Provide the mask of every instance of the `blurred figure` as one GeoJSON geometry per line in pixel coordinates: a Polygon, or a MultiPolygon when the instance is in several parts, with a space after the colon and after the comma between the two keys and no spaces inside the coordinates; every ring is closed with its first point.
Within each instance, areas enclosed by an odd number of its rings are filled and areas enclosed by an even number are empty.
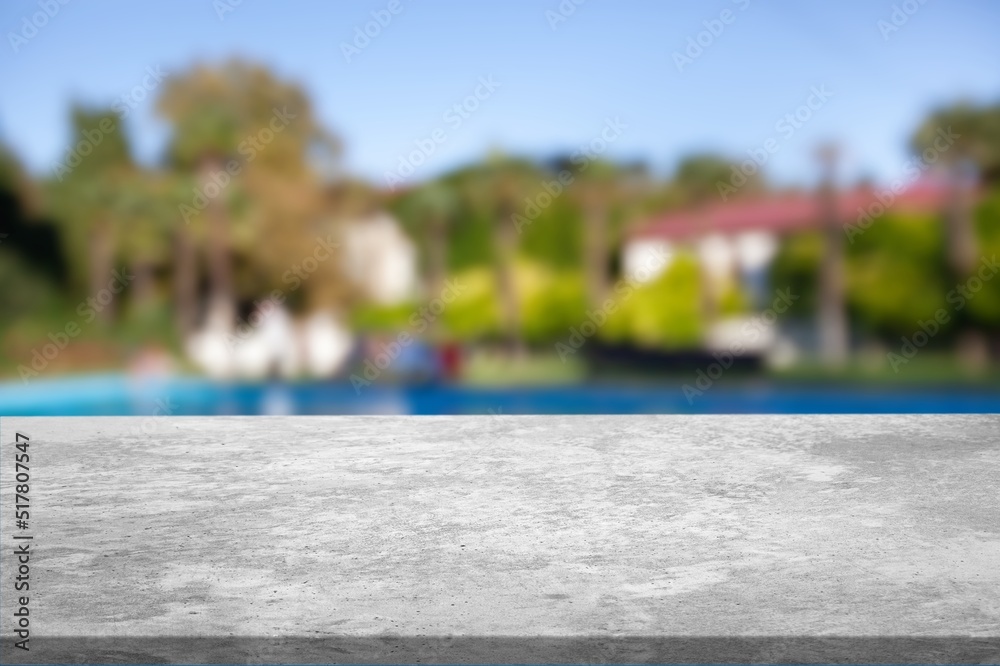
{"type": "Polygon", "coordinates": [[[354,340],[350,330],[329,312],[318,312],[309,316],[301,326],[301,334],[298,338],[302,343],[306,370],[311,376],[324,378],[333,376],[343,368],[350,355],[354,345],[354,340]]]}
{"type": "Polygon", "coordinates": [[[206,320],[206,325],[185,340],[185,350],[189,358],[202,370],[215,379],[229,379],[237,374],[235,355],[233,325],[225,310],[211,309],[206,320]]]}
{"type": "Polygon", "coordinates": [[[259,304],[248,319],[250,330],[244,334],[241,330],[241,338],[233,343],[235,373],[242,378],[258,379],[266,377],[293,378],[302,370],[302,350],[291,316],[282,305],[268,298],[259,304]]]}

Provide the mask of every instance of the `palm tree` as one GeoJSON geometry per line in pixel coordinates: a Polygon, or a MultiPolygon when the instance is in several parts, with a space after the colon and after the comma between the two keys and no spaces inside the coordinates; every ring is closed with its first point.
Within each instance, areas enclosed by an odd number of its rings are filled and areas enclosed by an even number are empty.
{"type": "Polygon", "coordinates": [[[600,309],[610,292],[610,275],[609,264],[611,239],[611,212],[620,197],[622,175],[619,169],[608,161],[590,161],[583,169],[577,168],[572,186],[572,194],[580,206],[584,235],[584,249],[583,264],[586,281],[589,306],[600,309]]]}
{"type": "Polygon", "coordinates": [[[141,170],[136,170],[126,184],[126,189],[121,198],[116,216],[120,220],[121,236],[121,248],[124,259],[128,261],[135,279],[131,295],[133,303],[139,310],[144,310],[154,301],[155,273],[157,267],[167,264],[170,259],[170,232],[176,215],[177,207],[170,195],[171,182],[167,174],[141,170]]]}
{"type": "Polygon", "coordinates": [[[483,162],[456,171],[443,178],[440,184],[453,190],[453,198],[447,207],[470,223],[487,220],[489,224],[489,247],[478,245],[475,260],[484,259],[492,263],[499,304],[503,335],[510,348],[518,355],[524,355],[525,349],[521,334],[520,310],[515,283],[515,261],[519,245],[518,227],[515,216],[523,214],[524,195],[543,181],[536,166],[525,160],[513,159],[494,153],[483,162]]]}
{"type": "MultiPolygon", "coordinates": [[[[916,131],[911,139],[911,149],[920,156],[935,154],[946,170],[950,191],[945,220],[949,263],[954,281],[966,280],[976,268],[978,247],[973,217],[975,191],[978,185],[996,186],[1000,181],[1000,103],[983,108],[961,103],[933,112],[916,131]]],[[[973,329],[966,332],[960,348],[973,367],[980,367],[981,358],[987,353],[986,336],[982,330],[973,329]]]]}
{"type": "Polygon", "coordinates": [[[818,151],[818,157],[823,169],[823,178],[819,192],[820,206],[825,234],[823,255],[821,267],[820,294],[819,330],[821,356],[828,365],[835,366],[841,365],[846,359],[848,350],[848,327],[845,310],[844,285],[844,236],[835,186],[835,172],[839,149],[832,145],[823,145],[818,151]]]}
{"type": "MultiPolygon", "coordinates": [[[[267,69],[234,60],[218,68],[199,66],[167,82],[158,103],[159,112],[174,125],[168,153],[172,167],[188,176],[205,199],[204,214],[210,289],[210,308],[222,322],[233,322],[236,308],[237,289],[233,257],[239,250],[250,257],[253,270],[279,275],[303,255],[305,244],[310,242],[324,203],[323,185],[310,160],[313,153],[339,154],[339,144],[318,126],[305,95],[296,85],[278,81],[267,69]],[[268,239],[268,251],[260,250],[260,237],[268,239]],[[238,174],[228,167],[237,165],[238,174]]],[[[184,256],[184,271],[191,265],[188,233],[177,234],[178,253],[184,256]]],[[[187,204],[193,207],[195,194],[192,187],[187,204]]]]}
{"type": "MultiPolygon", "coordinates": [[[[71,245],[88,248],[84,256],[71,252],[70,261],[77,276],[86,275],[87,293],[91,295],[98,293],[110,283],[118,248],[119,229],[117,212],[128,189],[127,184],[133,176],[135,168],[130,149],[118,116],[109,111],[88,111],[76,106],[72,113],[73,138],[81,138],[90,145],[89,154],[79,154],[78,163],[67,171],[59,171],[58,178],[48,183],[51,213],[66,226],[65,233],[71,245]],[[79,260],[86,256],[85,267],[79,260]],[[89,138],[100,136],[99,141],[89,138]]],[[[113,318],[115,303],[111,302],[99,312],[100,319],[107,323],[113,318]]]]}
{"type": "MultiPolygon", "coordinates": [[[[425,263],[427,274],[427,292],[433,296],[440,295],[444,288],[448,267],[448,239],[450,225],[458,206],[458,197],[452,186],[439,181],[435,181],[417,188],[408,194],[400,207],[404,218],[410,220],[410,226],[415,234],[424,238],[425,263]]],[[[440,329],[441,319],[436,319],[435,324],[440,329]]]]}
{"type": "MultiPolygon", "coordinates": [[[[225,193],[216,192],[215,196],[207,196],[212,190],[212,175],[224,172],[222,166],[236,156],[243,129],[248,129],[242,118],[241,100],[233,99],[234,92],[225,74],[199,68],[185,77],[169,80],[160,99],[159,109],[174,123],[175,127],[169,150],[173,166],[183,171],[193,172],[198,192],[208,199],[205,210],[208,223],[208,262],[211,288],[210,309],[218,312],[227,321],[232,321],[235,316],[228,214],[224,202],[225,193]]],[[[189,206],[198,206],[193,192],[189,206]]]]}
{"type": "Polygon", "coordinates": [[[950,263],[957,278],[964,279],[975,268],[977,248],[971,213],[975,183],[1000,183],[1000,104],[989,107],[976,107],[966,104],[958,104],[932,113],[916,131],[911,139],[911,149],[919,155],[932,150],[947,170],[951,190],[949,207],[947,213],[947,230],[950,263]]]}
{"type": "Polygon", "coordinates": [[[517,356],[523,356],[525,352],[522,338],[520,334],[521,328],[520,314],[514,274],[518,243],[517,231],[512,219],[517,209],[518,191],[517,175],[498,164],[491,181],[494,192],[494,231],[495,267],[502,311],[508,341],[517,356]]]}
{"type": "Polygon", "coordinates": [[[514,219],[528,187],[542,181],[536,166],[524,160],[513,159],[494,154],[487,161],[481,172],[482,179],[478,185],[487,189],[481,195],[492,212],[493,225],[494,264],[505,331],[508,343],[516,356],[523,357],[526,353],[521,330],[520,306],[515,283],[515,264],[519,244],[518,231],[514,219]]]}
{"type": "Polygon", "coordinates": [[[694,206],[728,200],[732,196],[743,193],[760,191],[764,184],[764,180],[759,170],[742,180],[737,180],[735,174],[745,176],[744,172],[739,171],[739,164],[715,153],[695,153],[682,158],[674,175],[672,184],[675,191],[675,198],[686,206],[694,206]]]}

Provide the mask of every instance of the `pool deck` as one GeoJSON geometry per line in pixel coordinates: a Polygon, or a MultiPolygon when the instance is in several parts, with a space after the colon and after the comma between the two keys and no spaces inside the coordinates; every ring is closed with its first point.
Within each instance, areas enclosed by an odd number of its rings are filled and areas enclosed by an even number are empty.
{"type": "Polygon", "coordinates": [[[999,663],[1000,652],[1000,415],[786,416],[657,416],[0,418],[1,662],[314,663],[583,663],[698,662],[999,663]],[[30,653],[14,648],[14,431],[30,435],[30,529],[18,533],[31,536],[30,653]]]}

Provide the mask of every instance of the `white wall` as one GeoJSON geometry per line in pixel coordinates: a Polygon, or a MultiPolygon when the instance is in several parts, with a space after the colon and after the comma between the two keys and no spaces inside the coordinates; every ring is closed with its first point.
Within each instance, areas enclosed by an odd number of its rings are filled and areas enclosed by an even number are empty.
{"type": "Polygon", "coordinates": [[[386,213],[379,213],[371,217],[362,219],[347,225],[345,232],[345,268],[350,278],[361,286],[370,298],[379,304],[393,304],[413,298],[416,294],[418,287],[417,251],[413,243],[402,230],[396,220],[386,213]]]}

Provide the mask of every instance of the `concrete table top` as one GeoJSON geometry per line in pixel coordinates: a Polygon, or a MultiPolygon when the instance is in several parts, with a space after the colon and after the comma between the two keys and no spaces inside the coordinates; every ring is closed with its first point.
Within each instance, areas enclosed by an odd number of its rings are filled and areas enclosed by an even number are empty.
{"type": "Polygon", "coordinates": [[[3,418],[0,427],[2,662],[358,663],[853,662],[998,663],[1000,655],[1000,416],[636,416],[3,418]],[[31,535],[30,652],[15,649],[14,534],[31,535]],[[14,530],[14,431],[30,436],[30,529],[14,530]]]}

